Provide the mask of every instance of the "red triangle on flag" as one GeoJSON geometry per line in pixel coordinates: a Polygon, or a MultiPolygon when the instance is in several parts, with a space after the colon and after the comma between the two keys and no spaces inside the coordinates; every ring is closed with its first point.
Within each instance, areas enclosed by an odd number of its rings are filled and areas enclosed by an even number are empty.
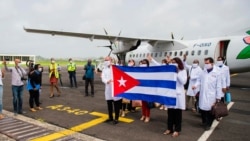
{"type": "Polygon", "coordinates": [[[116,66],[113,65],[112,67],[113,75],[113,88],[114,96],[116,96],[121,93],[123,93],[128,90],[134,87],[135,86],[139,85],[140,82],[124,72],[116,67],[116,66]]]}

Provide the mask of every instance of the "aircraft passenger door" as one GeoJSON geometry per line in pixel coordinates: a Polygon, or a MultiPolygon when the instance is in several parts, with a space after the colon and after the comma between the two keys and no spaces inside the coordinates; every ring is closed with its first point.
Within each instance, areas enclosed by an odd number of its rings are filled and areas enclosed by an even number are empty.
{"type": "Polygon", "coordinates": [[[227,61],[227,51],[228,45],[230,41],[231,40],[226,40],[224,41],[220,41],[218,45],[216,47],[214,59],[217,60],[217,57],[221,56],[225,58],[225,62],[224,62],[226,65],[227,61]]]}

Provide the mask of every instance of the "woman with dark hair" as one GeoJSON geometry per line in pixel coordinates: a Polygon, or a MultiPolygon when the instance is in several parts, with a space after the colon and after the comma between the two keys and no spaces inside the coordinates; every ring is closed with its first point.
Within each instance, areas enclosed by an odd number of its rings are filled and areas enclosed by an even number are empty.
{"type": "Polygon", "coordinates": [[[30,107],[30,111],[35,112],[37,110],[41,110],[42,108],[40,107],[39,98],[39,90],[41,86],[41,68],[40,64],[36,64],[34,67],[34,69],[30,70],[29,75],[28,73],[29,77],[27,86],[27,90],[28,89],[30,94],[29,103],[30,107]],[[35,102],[36,108],[35,110],[34,106],[34,102],[35,102]]]}
{"type": "Polygon", "coordinates": [[[175,65],[177,68],[177,72],[176,91],[176,105],[174,106],[168,106],[168,117],[167,126],[168,124],[167,130],[163,133],[167,135],[172,133],[172,137],[177,137],[181,131],[182,115],[182,110],[185,110],[185,95],[184,84],[186,83],[187,79],[187,73],[182,62],[180,58],[176,57],[172,59],[172,63],[169,65],[175,65]]]}
{"type": "MultiPolygon", "coordinates": [[[[145,123],[149,122],[150,118],[150,109],[148,105],[148,102],[147,101],[143,101],[142,99],[142,117],[139,119],[141,120],[145,122],[145,123]]],[[[140,67],[149,67],[149,61],[147,59],[143,59],[141,62],[140,67]]]]}

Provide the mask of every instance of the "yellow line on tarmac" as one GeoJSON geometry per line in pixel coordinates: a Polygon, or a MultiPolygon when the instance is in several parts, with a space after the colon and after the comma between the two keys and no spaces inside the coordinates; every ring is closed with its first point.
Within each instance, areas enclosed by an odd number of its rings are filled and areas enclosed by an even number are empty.
{"type": "Polygon", "coordinates": [[[234,74],[229,75],[232,77],[238,75],[238,73],[234,73],[234,74]]]}
{"type": "MultiPolygon", "coordinates": [[[[108,119],[108,115],[106,114],[95,112],[90,113],[91,115],[101,117],[90,121],[86,123],[81,124],[73,127],[68,130],[65,130],[54,133],[49,135],[34,139],[31,141],[37,141],[52,140],[64,137],[65,136],[67,136],[73,134],[77,132],[79,132],[96,125],[102,123],[108,119]]],[[[125,122],[129,123],[134,121],[132,119],[124,118],[119,118],[119,121],[125,122]]]]}

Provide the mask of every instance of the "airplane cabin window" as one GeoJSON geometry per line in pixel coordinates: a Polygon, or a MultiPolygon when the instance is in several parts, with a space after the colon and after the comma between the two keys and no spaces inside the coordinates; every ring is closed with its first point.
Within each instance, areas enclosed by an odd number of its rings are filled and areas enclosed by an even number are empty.
{"type": "Polygon", "coordinates": [[[138,54],[136,54],[136,58],[138,58],[138,54]]]}
{"type": "Polygon", "coordinates": [[[129,56],[131,59],[132,55],[132,54],[130,54],[129,56]]]}
{"type": "Polygon", "coordinates": [[[208,50],[205,50],[204,55],[208,55],[208,50]]]}
{"type": "Polygon", "coordinates": [[[174,56],[177,56],[177,52],[174,52],[174,56]]]}
{"type": "Polygon", "coordinates": [[[162,57],[162,52],[159,52],[159,57],[162,57]]]}
{"type": "Polygon", "coordinates": [[[181,52],[180,50],[180,56],[184,55],[183,54],[182,50],[181,52]]]}
{"type": "Polygon", "coordinates": [[[195,51],[193,50],[191,53],[192,57],[193,56],[195,55],[195,51]]]}
{"type": "Polygon", "coordinates": [[[156,52],[154,57],[157,57],[157,53],[156,52]]]}
{"type": "Polygon", "coordinates": [[[187,55],[185,56],[188,56],[189,52],[187,50],[185,54],[187,55]]]}
{"type": "Polygon", "coordinates": [[[139,57],[142,57],[142,54],[140,54],[139,57]]]}
{"type": "Polygon", "coordinates": [[[172,56],[172,52],[169,52],[169,55],[172,56]]]}
{"type": "Polygon", "coordinates": [[[167,52],[166,51],[164,56],[166,57],[167,56],[167,52]]]}
{"type": "Polygon", "coordinates": [[[135,58],[135,54],[133,54],[133,58],[135,58]]]}
{"type": "Polygon", "coordinates": [[[198,51],[197,55],[201,55],[201,50],[198,50],[198,51]]]}
{"type": "Polygon", "coordinates": [[[145,57],[145,53],[143,53],[143,59],[145,57]]]}

